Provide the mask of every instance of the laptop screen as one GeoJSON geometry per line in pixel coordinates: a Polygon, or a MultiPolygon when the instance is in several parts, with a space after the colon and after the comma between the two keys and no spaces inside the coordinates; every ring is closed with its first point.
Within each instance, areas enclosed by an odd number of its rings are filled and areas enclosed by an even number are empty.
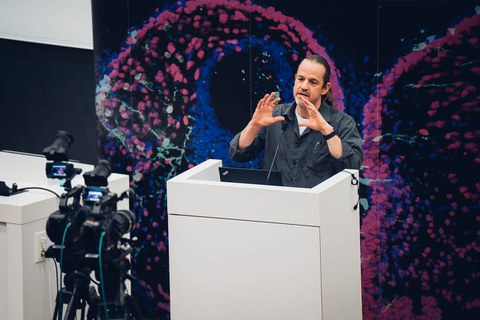
{"type": "Polygon", "coordinates": [[[229,167],[219,167],[220,181],[225,182],[247,183],[254,184],[270,185],[283,186],[282,177],[280,171],[271,171],[269,176],[269,170],[261,169],[252,169],[229,167]]]}

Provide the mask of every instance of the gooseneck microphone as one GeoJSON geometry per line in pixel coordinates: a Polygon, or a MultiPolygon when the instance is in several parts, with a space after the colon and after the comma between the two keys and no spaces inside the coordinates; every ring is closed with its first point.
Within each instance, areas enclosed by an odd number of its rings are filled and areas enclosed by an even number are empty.
{"type": "Polygon", "coordinates": [[[273,157],[272,162],[267,175],[266,181],[266,185],[268,185],[268,184],[272,170],[274,164],[278,153],[279,147],[283,137],[283,135],[286,129],[289,122],[290,122],[290,117],[289,119],[288,114],[284,114],[281,116],[283,116],[285,120],[282,121],[281,128],[281,133],[278,144],[277,144],[275,152],[273,157]]]}

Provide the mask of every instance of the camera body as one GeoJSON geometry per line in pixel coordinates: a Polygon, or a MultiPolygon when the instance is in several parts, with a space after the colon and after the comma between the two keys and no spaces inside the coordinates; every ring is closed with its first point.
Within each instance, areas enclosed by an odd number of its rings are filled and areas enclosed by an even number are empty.
{"type": "Polygon", "coordinates": [[[63,304],[67,304],[65,319],[72,320],[76,318],[76,310],[81,309],[82,319],[87,303],[89,306],[87,319],[141,319],[135,299],[126,293],[125,279],[135,280],[128,272],[130,268],[129,255],[134,249],[134,241],[124,236],[134,229],[136,223],[134,214],[129,210],[118,210],[117,205],[119,201],[129,197],[133,192],[129,189],[118,196],[108,190],[108,178],[111,173],[111,164],[106,160],[101,160],[93,170],[84,174],[85,185],[72,187],[71,183],[75,175],[80,174],[83,170],[74,168],[73,164],[69,163],[67,152],[73,141],[73,136],[64,131],[58,131],[55,141],[49,146],[43,149],[43,153],[47,159],[46,174],[48,178],[59,179],[66,192],[60,196],[59,208],[48,217],[46,225],[46,233],[54,244],[47,249],[45,256],[56,260],[60,265],[60,283],[64,273],[63,286],[57,294],[54,318],[62,318],[63,304]],[[97,289],[90,285],[92,271],[94,272],[101,295],[97,295],[97,289]]]}
{"type": "MultiPolygon", "coordinates": [[[[54,244],[52,250],[63,250],[64,257],[68,259],[68,256],[73,255],[77,265],[83,260],[103,252],[109,254],[113,251],[119,250],[122,240],[122,236],[133,230],[135,223],[135,216],[130,210],[117,210],[117,203],[128,197],[130,190],[123,193],[120,197],[110,192],[107,186],[107,179],[111,172],[110,165],[107,160],[101,160],[94,170],[84,174],[86,185],[74,187],[63,194],[60,199],[59,209],[50,215],[47,221],[46,230],[48,236],[54,244]],[[102,244],[99,242],[103,232],[102,244]]],[[[60,259],[60,255],[53,253],[53,258],[60,259]]],[[[64,266],[69,269],[68,263],[64,266]]]]}
{"type": "MultiPolygon", "coordinates": [[[[46,257],[55,259],[60,265],[61,272],[65,274],[65,292],[72,291],[76,281],[80,278],[90,277],[90,272],[94,271],[96,280],[100,282],[103,289],[104,300],[98,301],[98,305],[108,304],[108,311],[112,316],[116,312],[124,313],[125,283],[130,267],[128,256],[133,250],[133,242],[124,236],[134,229],[135,223],[135,215],[129,210],[117,210],[118,202],[130,196],[130,189],[119,195],[110,192],[107,186],[107,179],[111,171],[109,161],[102,160],[92,171],[84,174],[86,186],[77,186],[66,191],[60,198],[59,209],[51,214],[47,220],[46,227],[47,235],[54,244],[47,249],[46,257]]],[[[105,309],[99,308],[100,312],[105,309]]]]}
{"type": "MultiPolygon", "coordinates": [[[[72,255],[76,265],[88,257],[96,257],[100,251],[109,254],[119,249],[124,235],[133,230],[135,223],[135,216],[130,210],[117,210],[117,203],[126,196],[119,197],[115,194],[111,194],[107,188],[78,186],[61,196],[59,209],[50,215],[47,221],[46,228],[47,235],[54,244],[51,250],[56,251],[63,250],[66,270],[69,269],[68,256],[72,255]],[[102,244],[99,243],[104,232],[102,244]]],[[[50,257],[60,260],[60,253],[52,253],[50,257]]]]}

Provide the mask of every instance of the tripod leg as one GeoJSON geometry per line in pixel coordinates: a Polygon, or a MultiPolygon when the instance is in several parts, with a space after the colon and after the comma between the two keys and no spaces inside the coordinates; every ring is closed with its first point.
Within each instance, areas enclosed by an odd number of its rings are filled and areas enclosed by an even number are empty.
{"type": "Polygon", "coordinates": [[[127,313],[131,314],[135,320],[140,320],[142,319],[139,307],[138,306],[137,302],[133,296],[127,295],[125,296],[125,300],[127,308],[127,313]]]}
{"type": "Polygon", "coordinates": [[[99,297],[98,296],[95,288],[91,286],[89,288],[89,298],[87,301],[89,305],[89,308],[87,314],[87,320],[96,320],[96,318],[98,314],[98,301],[99,297]]]}
{"type": "Polygon", "coordinates": [[[79,291],[79,280],[76,280],[74,284],[71,297],[67,307],[65,315],[65,319],[69,320],[73,320],[75,317],[76,310],[78,309],[77,306],[80,300],[80,296],[78,295],[79,291]]]}
{"type": "Polygon", "coordinates": [[[61,291],[60,291],[58,292],[57,293],[56,303],[55,305],[54,312],[52,320],[56,320],[58,315],[59,303],[58,298],[58,294],[61,294],[61,291]]]}
{"type": "Polygon", "coordinates": [[[64,299],[68,299],[69,294],[64,287],[57,292],[55,303],[53,318],[51,319],[56,320],[64,317],[62,315],[63,313],[63,304],[68,300],[61,300],[64,299]]]}

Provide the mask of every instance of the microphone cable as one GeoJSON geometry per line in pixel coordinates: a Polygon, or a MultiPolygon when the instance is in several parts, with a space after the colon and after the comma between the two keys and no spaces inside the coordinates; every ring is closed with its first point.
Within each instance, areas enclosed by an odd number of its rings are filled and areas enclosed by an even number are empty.
{"type": "Polygon", "coordinates": [[[288,116],[285,114],[283,115],[285,119],[282,123],[281,133],[278,144],[277,144],[275,152],[273,157],[272,162],[267,175],[266,181],[266,185],[268,185],[268,184],[273,167],[274,164],[277,156],[280,144],[282,141],[283,136],[288,124],[289,120],[288,116]]]}

